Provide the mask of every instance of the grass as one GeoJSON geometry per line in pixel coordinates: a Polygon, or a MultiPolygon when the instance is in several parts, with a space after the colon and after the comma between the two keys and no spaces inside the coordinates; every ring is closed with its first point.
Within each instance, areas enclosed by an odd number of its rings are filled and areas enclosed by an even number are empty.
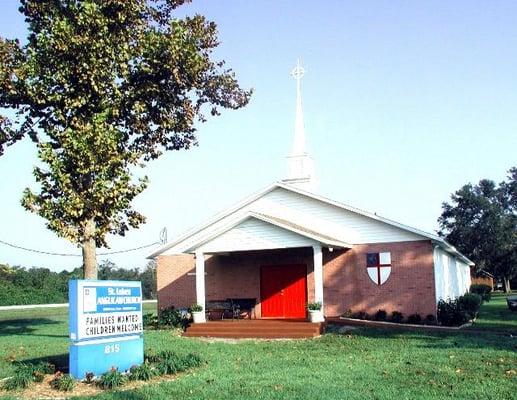
{"type": "MultiPolygon", "coordinates": [[[[508,309],[506,301],[508,294],[500,293],[493,293],[490,302],[483,304],[477,319],[470,329],[479,329],[502,332],[507,332],[517,336],[517,312],[513,312],[508,309]]],[[[517,295],[514,291],[513,295],[517,295]]]]}
{"type": "MultiPolygon", "coordinates": [[[[154,353],[169,349],[181,354],[198,353],[207,364],[172,381],[146,386],[130,392],[111,391],[100,394],[94,399],[155,399],[178,398],[203,399],[374,399],[467,399],[517,399],[517,339],[490,331],[496,325],[501,332],[514,325],[516,316],[503,315],[507,322],[499,324],[492,322],[489,306],[502,312],[490,302],[484,306],[483,314],[476,325],[477,329],[487,329],[486,333],[431,333],[401,332],[373,329],[358,329],[343,334],[335,333],[327,334],[318,339],[295,341],[272,341],[212,342],[178,337],[167,331],[149,331],[145,333],[146,350],[154,353]]],[[[67,340],[67,324],[66,311],[57,309],[51,311],[38,309],[10,314],[0,313],[0,376],[8,376],[11,369],[10,360],[57,359],[66,364],[67,340]]]]}

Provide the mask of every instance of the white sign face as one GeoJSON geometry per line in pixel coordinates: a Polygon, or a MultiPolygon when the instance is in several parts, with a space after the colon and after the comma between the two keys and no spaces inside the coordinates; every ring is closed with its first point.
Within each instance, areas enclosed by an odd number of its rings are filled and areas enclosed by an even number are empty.
{"type": "Polygon", "coordinates": [[[95,312],[96,310],[96,288],[83,288],[83,312],[95,312]]]}
{"type": "Polygon", "coordinates": [[[80,280],[70,287],[70,336],[72,340],[94,339],[119,336],[139,334],[143,332],[142,309],[142,294],[140,282],[108,281],[98,281],[80,280]]]}

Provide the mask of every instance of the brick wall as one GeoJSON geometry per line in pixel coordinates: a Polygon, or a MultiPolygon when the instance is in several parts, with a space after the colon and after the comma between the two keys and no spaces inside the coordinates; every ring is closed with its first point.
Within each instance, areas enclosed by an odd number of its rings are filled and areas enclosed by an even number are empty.
{"type": "MultiPolygon", "coordinates": [[[[407,242],[361,245],[355,246],[350,250],[323,251],[325,314],[329,316],[337,316],[349,309],[356,311],[364,310],[373,314],[379,309],[384,309],[389,312],[397,310],[407,315],[417,312],[424,316],[436,313],[432,247],[430,241],[413,241],[407,242]],[[366,253],[391,251],[392,269],[390,278],[380,287],[370,280],[366,268],[366,253]]],[[[271,265],[307,264],[307,277],[308,301],[314,301],[314,287],[312,253],[312,248],[277,250],[254,252],[240,252],[207,257],[205,266],[206,300],[223,300],[227,298],[255,298],[260,302],[260,265],[271,265]]],[[[173,305],[177,307],[187,307],[196,302],[195,292],[194,259],[193,255],[158,256],[157,278],[158,282],[158,306],[163,307],[173,305]]],[[[260,317],[260,303],[255,310],[257,317],[260,317]]]]}
{"type": "Polygon", "coordinates": [[[428,314],[436,314],[434,267],[432,245],[429,240],[419,241],[358,245],[349,250],[329,252],[324,251],[324,286],[325,312],[326,316],[337,316],[349,309],[353,311],[365,311],[373,315],[380,308],[390,312],[397,310],[407,316],[413,313],[419,313],[423,318],[428,314]],[[392,269],[388,280],[382,285],[377,285],[369,278],[366,267],[366,254],[376,252],[387,252],[391,252],[392,269]]]}
{"type": "MultiPolygon", "coordinates": [[[[229,298],[256,298],[258,303],[260,303],[260,266],[265,265],[278,265],[301,264],[309,265],[308,273],[312,274],[312,248],[301,248],[300,249],[278,250],[251,252],[237,252],[224,255],[207,256],[205,263],[205,288],[207,301],[222,300],[229,298]]],[[[172,305],[176,307],[188,307],[196,302],[195,287],[195,261],[193,255],[173,255],[171,256],[160,256],[157,260],[157,269],[158,307],[160,308],[172,305]]],[[[255,311],[256,317],[260,318],[260,304],[257,304],[255,311]]],[[[308,292],[314,291],[308,283],[308,292]]]]}
{"type": "Polygon", "coordinates": [[[194,265],[195,261],[193,255],[172,255],[170,256],[161,256],[157,257],[157,292],[158,308],[164,308],[173,305],[176,307],[187,307],[195,303],[196,298],[195,293],[195,276],[187,274],[194,273],[195,269],[194,265]]]}

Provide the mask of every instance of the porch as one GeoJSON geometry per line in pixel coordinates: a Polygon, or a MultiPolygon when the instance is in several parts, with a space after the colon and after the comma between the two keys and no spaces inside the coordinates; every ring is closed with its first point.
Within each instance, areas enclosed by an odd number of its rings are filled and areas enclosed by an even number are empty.
{"type": "Polygon", "coordinates": [[[195,255],[196,270],[192,277],[195,285],[195,302],[203,306],[205,319],[199,322],[229,322],[226,320],[240,320],[232,322],[246,322],[244,320],[284,320],[307,321],[307,302],[323,302],[323,273],[322,250],[320,246],[295,248],[242,251],[236,251],[224,253],[200,254],[195,255]]]}
{"type": "Polygon", "coordinates": [[[311,338],[319,336],[324,332],[324,323],[311,323],[304,320],[287,319],[279,320],[272,320],[243,319],[239,320],[229,320],[211,321],[190,325],[182,335],[186,337],[198,337],[231,338],[237,339],[248,338],[271,339],[288,338],[294,339],[311,338]]]}
{"type": "MultiPolygon", "coordinates": [[[[247,308],[246,316],[250,319],[293,319],[307,321],[307,303],[319,303],[324,311],[323,253],[338,249],[351,248],[351,245],[340,240],[309,228],[283,219],[253,212],[247,212],[220,229],[177,248],[177,252],[188,256],[180,258],[185,264],[185,270],[190,263],[192,270],[176,279],[176,298],[181,300],[175,304],[180,307],[187,306],[194,302],[202,307],[205,313],[196,315],[196,323],[203,324],[210,320],[212,315],[220,315],[222,320],[229,314],[235,317],[235,308],[242,310],[247,308]],[[219,312],[214,313],[211,306],[215,303],[219,312]],[[242,303],[252,304],[248,307],[241,307],[242,303]]],[[[314,312],[312,322],[324,321],[323,312],[314,312]]],[[[218,321],[217,329],[225,330],[228,326],[226,321],[218,321]]],[[[259,325],[267,330],[270,325],[259,325]]],[[[271,321],[271,330],[276,326],[271,321]]]]}

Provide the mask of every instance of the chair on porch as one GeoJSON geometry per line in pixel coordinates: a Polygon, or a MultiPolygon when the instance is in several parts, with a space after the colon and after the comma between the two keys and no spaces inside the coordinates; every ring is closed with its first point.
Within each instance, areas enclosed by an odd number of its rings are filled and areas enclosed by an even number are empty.
{"type": "Polygon", "coordinates": [[[256,304],[256,298],[230,298],[226,300],[231,304],[232,315],[232,319],[252,319],[254,316],[254,308],[256,304]]]}
{"type": "Polygon", "coordinates": [[[226,300],[215,300],[211,301],[206,301],[206,314],[207,320],[221,320],[225,318],[233,317],[232,306],[230,301],[226,300]]]}

